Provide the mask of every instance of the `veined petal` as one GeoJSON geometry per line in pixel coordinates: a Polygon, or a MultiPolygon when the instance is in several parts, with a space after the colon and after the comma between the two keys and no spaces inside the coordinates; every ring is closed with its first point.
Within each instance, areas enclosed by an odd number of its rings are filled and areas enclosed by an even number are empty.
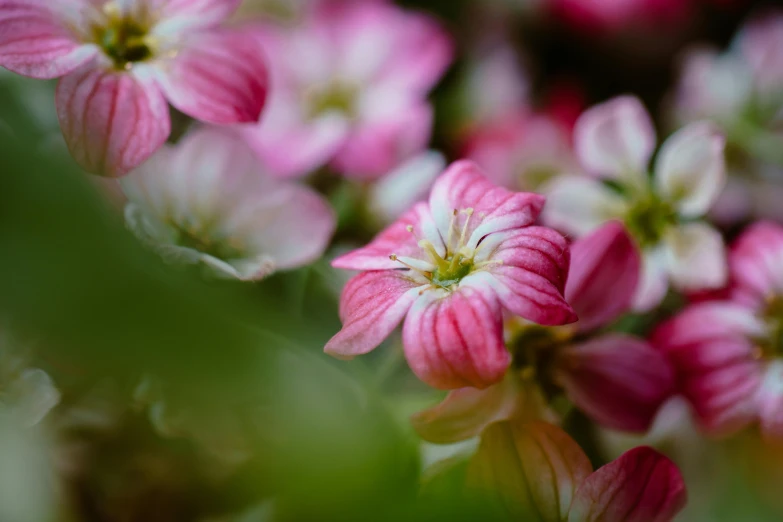
{"type": "Polygon", "coordinates": [[[567,242],[560,234],[549,228],[536,226],[494,234],[486,238],[479,247],[475,262],[485,262],[489,264],[486,269],[467,276],[461,285],[485,286],[494,289],[504,307],[514,314],[544,325],[558,325],[573,322],[578,318],[563,296],[570,258],[567,242]]]}
{"type": "Polygon", "coordinates": [[[197,119],[216,124],[249,123],[258,121],[266,99],[267,89],[267,70],[260,45],[248,30],[217,30],[196,34],[172,57],[158,64],[158,80],[168,99],[179,110],[197,119]]]}
{"type": "Polygon", "coordinates": [[[589,460],[579,446],[561,429],[551,424],[540,422],[525,423],[510,421],[492,424],[484,431],[479,449],[469,465],[468,474],[469,485],[499,500],[505,513],[514,519],[535,522],[561,522],[567,515],[577,489],[588,477],[592,470],[589,460]]]}
{"type": "Polygon", "coordinates": [[[474,248],[482,238],[489,234],[528,226],[535,222],[545,202],[545,198],[537,194],[520,192],[516,193],[494,185],[485,176],[476,164],[470,161],[463,160],[454,163],[436,181],[430,196],[430,206],[433,217],[443,238],[448,237],[455,210],[460,211],[472,208],[472,216],[458,216],[463,225],[466,218],[470,217],[465,236],[470,238],[468,245],[474,248]]]}
{"type": "Polygon", "coordinates": [[[655,247],[642,252],[642,268],[641,279],[637,287],[633,302],[633,309],[638,312],[646,312],[659,305],[666,295],[669,285],[669,279],[666,250],[660,247],[655,247]]]}
{"type": "Polygon", "coordinates": [[[783,227],[775,223],[764,221],[753,224],[740,236],[732,246],[729,257],[732,278],[741,293],[752,302],[761,305],[770,293],[783,293],[783,236],[783,227]]]}
{"type": "Polygon", "coordinates": [[[764,376],[758,392],[759,415],[761,423],[761,427],[762,433],[766,439],[773,441],[778,441],[783,440],[783,361],[779,360],[775,360],[768,365],[764,372],[764,376]]]}
{"type": "Polygon", "coordinates": [[[181,33],[198,29],[213,27],[221,23],[235,12],[243,0],[152,0],[153,7],[159,10],[159,17],[160,21],[154,28],[155,34],[164,34],[181,33]]]}
{"type": "Polygon", "coordinates": [[[438,405],[415,414],[410,418],[414,428],[423,439],[433,443],[446,444],[462,441],[477,436],[491,423],[511,418],[517,406],[521,390],[516,379],[508,374],[505,379],[499,383],[483,389],[468,387],[454,390],[438,405]]]}
{"type": "Polygon", "coordinates": [[[571,266],[565,291],[566,300],[574,309],[579,318],[577,326],[580,331],[587,331],[607,324],[624,312],[629,310],[640,278],[641,264],[641,257],[635,244],[621,223],[614,221],[605,225],[595,232],[571,244],[571,266]],[[606,292],[609,287],[612,291],[606,292]]]}
{"type": "Polygon", "coordinates": [[[547,203],[542,212],[542,221],[548,225],[578,237],[594,231],[607,221],[622,217],[626,211],[627,204],[620,195],[599,181],[581,176],[561,176],[551,181],[542,188],[542,192],[547,195],[547,203]]]}
{"type": "Polygon", "coordinates": [[[400,271],[377,271],[362,273],[351,279],[343,290],[340,302],[340,316],[344,326],[326,345],[324,351],[329,354],[341,358],[348,358],[369,352],[380,344],[396,327],[419,296],[419,285],[409,280],[400,271]]]}
{"type": "Polygon", "coordinates": [[[95,174],[110,176],[121,176],[148,159],[166,140],[170,132],[170,122],[167,104],[160,91],[152,82],[135,75],[85,66],[79,70],[62,78],[57,88],[56,97],[57,112],[65,139],[71,153],[84,169],[95,174]]]}
{"type": "Polygon", "coordinates": [[[695,222],[669,229],[664,238],[666,249],[668,269],[672,283],[680,290],[696,290],[720,288],[727,283],[728,273],[725,249],[722,236],[716,229],[705,223],[695,222]]]}
{"type": "Polygon", "coordinates": [[[491,291],[461,285],[456,291],[430,288],[414,303],[405,321],[403,329],[403,341],[406,358],[413,372],[424,382],[438,389],[454,389],[468,386],[484,388],[501,381],[511,361],[511,357],[505,346],[502,328],[502,314],[500,303],[491,291]]]}
{"type": "Polygon", "coordinates": [[[73,71],[97,55],[98,49],[95,45],[82,43],[65,25],[65,20],[59,18],[56,10],[42,3],[19,0],[0,0],[0,66],[22,75],[35,78],[46,79],[57,78],[73,71]]]}
{"type": "Polygon", "coordinates": [[[662,353],[654,349],[643,340],[623,334],[608,334],[592,340],[567,347],[559,356],[557,367],[557,378],[571,400],[590,417],[606,427],[623,431],[644,432],[649,429],[659,408],[674,392],[674,372],[662,353]]]}
{"type": "Polygon", "coordinates": [[[578,489],[567,522],[670,522],[685,505],[687,498],[684,480],[677,466],[666,457],[649,447],[639,447],[626,452],[614,461],[600,468],[590,475],[578,489]]]}
{"type": "Polygon", "coordinates": [[[726,183],[725,138],[713,124],[708,122],[697,122],[682,128],[666,140],[662,146],[656,163],[655,182],[658,192],[675,205],[680,214],[686,217],[695,217],[705,215],[720,194],[726,183]]]}
{"type": "Polygon", "coordinates": [[[621,96],[593,107],[585,112],[576,123],[574,131],[574,142],[577,155],[585,168],[595,176],[617,179],[634,185],[645,179],[648,165],[656,144],[655,130],[646,109],[638,98],[631,96],[621,96]]]}
{"type": "Polygon", "coordinates": [[[399,262],[391,260],[389,256],[393,254],[402,257],[418,257],[421,252],[417,238],[427,239],[431,242],[440,255],[445,255],[445,250],[426,203],[418,203],[398,220],[383,231],[368,245],[337,258],[331,264],[336,268],[359,270],[376,270],[405,268],[399,262]]]}

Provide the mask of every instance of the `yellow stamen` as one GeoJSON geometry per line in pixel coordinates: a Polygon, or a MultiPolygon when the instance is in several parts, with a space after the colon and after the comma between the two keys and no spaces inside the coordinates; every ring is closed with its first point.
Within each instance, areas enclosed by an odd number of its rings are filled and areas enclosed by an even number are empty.
{"type": "Polygon", "coordinates": [[[455,221],[458,214],[458,209],[453,209],[449,224],[447,240],[446,241],[446,250],[447,250],[446,254],[448,257],[448,254],[451,249],[451,243],[453,235],[453,231],[455,227],[455,221]]]}

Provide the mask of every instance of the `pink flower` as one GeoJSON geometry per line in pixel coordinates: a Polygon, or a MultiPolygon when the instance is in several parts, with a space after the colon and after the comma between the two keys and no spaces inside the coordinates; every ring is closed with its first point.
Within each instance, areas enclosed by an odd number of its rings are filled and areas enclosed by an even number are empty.
{"type": "Polygon", "coordinates": [[[732,247],[729,259],[732,282],[730,299],[704,302],[693,305],[658,328],[653,338],[653,343],[668,355],[678,371],[683,393],[693,405],[697,419],[704,430],[715,435],[731,434],[754,422],[758,422],[765,437],[783,439],[783,301],[783,227],[773,223],[759,222],[745,231],[732,247]]]}
{"type": "Polygon", "coordinates": [[[244,280],[258,280],[279,269],[290,269],[315,261],[324,251],[335,228],[335,217],[327,202],[311,189],[274,179],[263,170],[254,154],[240,138],[215,128],[203,128],[190,133],[175,146],[164,146],[145,164],[120,181],[129,201],[125,211],[128,225],[138,236],[170,260],[203,264],[219,276],[244,280]]]}
{"type": "Polygon", "coordinates": [[[416,376],[434,387],[447,389],[468,386],[484,388],[502,379],[511,360],[503,341],[503,310],[541,324],[564,324],[577,319],[562,295],[568,269],[569,253],[565,239],[551,229],[532,225],[544,204],[543,196],[529,193],[513,193],[491,184],[472,162],[462,161],[453,164],[434,184],[428,203],[418,203],[365,247],[336,259],[333,267],[364,271],[349,282],[342,294],[339,312],[344,326],[326,345],[325,352],[342,357],[350,357],[369,352],[381,343],[405,316],[403,343],[406,357],[416,376]]]}
{"type": "Polygon", "coordinates": [[[589,232],[611,219],[622,219],[643,252],[643,277],[634,302],[634,309],[645,311],[657,305],[665,295],[670,283],[681,292],[722,287],[727,279],[723,241],[719,232],[705,222],[697,219],[707,213],[723,188],[725,180],[724,138],[711,123],[699,122],[684,127],[664,141],[657,158],[653,177],[648,174],[648,164],[657,144],[652,122],[640,101],[634,97],[623,96],[591,108],[580,117],[575,128],[575,149],[584,169],[592,176],[565,176],[553,181],[544,191],[550,198],[543,216],[546,224],[579,236],[589,232]],[[615,188],[605,184],[602,179],[613,180],[615,188]]]}
{"type": "Polygon", "coordinates": [[[106,176],[121,176],[147,159],[165,142],[170,132],[168,101],[181,111],[197,119],[218,124],[257,121],[266,97],[266,70],[257,42],[242,31],[230,31],[218,27],[238,6],[240,0],[0,0],[0,65],[20,74],[36,78],[61,78],[56,93],[57,112],[66,142],[75,159],[88,171],[106,176]]]}
{"type": "Polygon", "coordinates": [[[666,25],[670,30],[673,23],[681,23],[689,18],[691,11],[690,2],[683,0],[548,0],[549,8],[557,15],[578,28],[604,34],[607,30],[613,32],[628,32],[666,25]]]}
{"type": "Polygon", "coordinates": [[[431,134],[432,110],[426,98],[428,92],[439,79],[452,59],[452,43],[443,29],[429,17],[400,9],[385,1],[350,2],[317,1],[304,20],[292,26],[268,25],[262,28],[262,39],[270,61],[272,87],[267,112],[259,125],[247,130],[247,138],[265,162],[279,176],[288,177],[304,175],[328,163],[341,174],[356,178],[377,178],[425,148],[431,134]]]}
{"type": "Polygon", "coordinates": [[[465,388],[451,392],[443,402],[412,417],[413,426],[424,439],[438,443],[451,443],[479,435],[491,422],[513,418],[559,420],[549,406],[553,399],[563,395],[592,418],[604,426],[626,431],[647,431],[660,405],[672,394],[674,386],[673,372],[664,357],[642,340],[626,334],[596,332],[628,310],[639,278],[640,260],[632,241],[621,225],[615,221],[573,244],[571,269],[565,292],[567,300],[580,318],[573,326],[546,328],[530,324],[512,325],[509,343],[514,359],[504,382],[485,389],[465,388]]]}
{"type": "Polygon", "coordinates": [[[485,493],[505,518],[549,522],[670,522],[685,505],[687,497],[684,481],[677,465],[650,447],[638,447],[626,452],[617,459],[594,471],[588,458],[574,440],[558,427],[544,423],[501,422],[491,425],[483,434],[480,447],[470,462],[467,473],[468,484],[471,489],[485,493]]]}

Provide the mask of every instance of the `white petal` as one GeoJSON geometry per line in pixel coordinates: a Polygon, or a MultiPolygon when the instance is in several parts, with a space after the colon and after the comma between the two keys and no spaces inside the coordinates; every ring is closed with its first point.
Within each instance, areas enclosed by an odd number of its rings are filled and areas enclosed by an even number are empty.
{"type": "Polygon", "coordinates": [[[694,290],[719,288],[725,284],[727,279],[727,265],[725,249],[721,234],[708,224],[698,222],[671,228],[666,234],[664,238],[666,249],[668,269],[672,283],[680,290],[694,290]]]}
{"type": "Polygon", "coordinates": [[[655,183],[659,193],[675,204],[678,211],[686,217],[694,217],[704,215],[719,196],[726,182],[726,166],[724,154],[725,138],[712,123],[698,122],[687,126],[672,135],[662,146],[656,165],[655,183]]]}
{"type": "Polygon", "coordinates": [[[634,311],[639,312],[646,312],[657,306],[662,301],[666,294],[668,289],[668,278],[665,249],[661,247],[655,247],[643,253],[642,277],[637,288],[633,304],[634,311]]]}
{"type": "Polygon", "coordinates": [[[590,178],[575,176],[563,176],[557,178],[540,189],[548,197],[542,213],[542,220],[549,226],[577,236],[581,236],[594,230],[607,221],[621,217],[627,209],[627,203],[616,193],[599,181],[590,178]]]}

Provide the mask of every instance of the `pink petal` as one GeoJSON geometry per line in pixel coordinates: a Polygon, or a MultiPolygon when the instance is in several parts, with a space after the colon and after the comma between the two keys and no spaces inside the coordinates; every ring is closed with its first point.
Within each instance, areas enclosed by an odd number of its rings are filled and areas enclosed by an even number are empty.
{"type": "Polygon", "coordinates": [[[64,20],[59,18],[55,10],[45,5],[22,0],[0,0],[0,66],[22,75],[35,78],[48,79],[60,77],[74,70],[97,55],[98,50],[96,46],[81,43],[67,27],[64,20]]]}
{"type": "Polygon", "coordinates": [[[62,78],[57,88],[56,99],[58,115],[65,139],[71,153],[84,169],[93,173],[108,176],[121,176],[148,159],[166,140],[170,131],[168,106],[158,88],[152,83],[130,74],[86,66],[79,70],[62,78]]]}
{"type": "Polygon", "coordinates": [[[639,447],[626,452],[616,460],[600,468],[588,477],[582,486],[577,490],[573,505],[568,517],[568,522],[670,522],[685,505],[687,498],[684,480],[677,466],[667,458],[649,447],[639,447]]]}
{"type": "Polygon", "coordinates": [[[726,140],[713,123],[699,122],[684,127],[668,138],[661,148],[656,162],[655,183],[659,193],[674,204],[681,215],[688,217],[697,217],[706,214],[720,194],[726,183],[726,161],[724,155],[726,140]]]}
{"type": "Polygon", "coordinates": [[[495,296],[490,292],[463,286],[454,291],[429,288],[414,304],[404,323],[403,340],[405,354],[412,371],[425,383],[440,389],[453,389],[469,386],[483,389],[502,380],[511,359],[503,339],[501,307],[495,296]]]}
{"type": "Polygon", "coordinates": [[[340,301],[340,317],[344,326],[326,345],[324,351],[329,354],[341,358],[348,358],[369,352],[379,345],[397,326],[419,295],[419,286],[408,279],[400,271],[378,271],[362,273],[352,278],[343,289],[340,301]]]}
{"type": "Polygon", "coordinates": [[[621,96],[594,107],[585,112],[576,123],[574,134],[576,152],[584,167],[591,173],[597,176],[635,182],[641,179],[646,175],[648,164],[656,145],[656,139],[654,127],[646,110],[638,98],[631,96],[621,96]]]}
{"type": "Polygon", "coordinates": [[[549,228],[536,226],[489,235],[481,244],[475,262],[499,262],[499,264],[491,265],[484,271],[475,272],[464,279],[462,284],[484,285],[493,289],[497,294],[504,307],[514,314],[543,325],[558,325],[577,321],[577,316],[563,297],[563,292],[567,276],[570,256],[567,242],[563,236],[549,228]]]}
{"type": "Polygon", "coordinates": [[[566,299],[571,305],[579,318],[578,329],[584,332],[608,324],[630,308],[640,278],[641,258],[636,245],[621,223],[614,221],[605,225],[595,232],[571,244],[571,267],[566,288],[566,299]],[[609,287],[612,291],[606,292],[609,287]]]}
{"type": "Polygon", "coordinates": [[[603,426],[623,431],[644,432],[649,429],[659,408],[674,392],[674,372],[661,352],[657,351],[641,339],[621,334],[608,334],[586,342],[567,347],[558,359],[557,370],[558,380],[574,404],[603,426]]]}
{"type": "Polygon", "coordinates": [[[247,30],[215,30],[208,33],[198,33],[172,58],[161,65],[161,72],[158,76],[161,86],[170,102],[179,110],[199,120],[217,124],[246,123],[258,121],[265,102],[267,91],[267,72],[262,50],[256,39],[247,30]]]}
{"type": "Polygon", "coordinates": [[[339,257],[332,262],[332,267],[355,270],[370,270],[399,269],[404,267],[398,262],[390,260],[389,256],[395,254],[400,257],[417,256],[421,253],[417,238],[430,238],[442,255],[444,251],[442,243],[438,238],[438,234],[426,203],[418,203],[394,223],[381,232],[373,241],[366,246],[339,257]],[[408,231],[408,227],[412,227],[412,231],[408,231]]]}
{"type": "Polygon", "coordinates": [[[473,209],[473,215],[467,230],[468,244],[474,248],[486,234],[525,227],[532,224],[540,213],[545,201],[543,196],[530,193],[515,193],[494,185],[488,180],[475,163],[463,160],[453,163],[435,183],[430,196],[430,206],[433,217],[443,237],[447,238],[454,210],[473,209]]]}
{"type": "Polygon", "coordinates": [[[577,443],[558,427],[542,422],[524,423],[511,421],[492,424],[484,432],[479,449],[470,464],[468,471],[469,484],[500,500],[507,513],[515,520],[534,520],[544,522],[561,522],[567,515],[577,489],[588,477],[592,470],[590,462],[577,443]]]}
{"type": "Polygon", "coordinates": [[[779,441],[783,440],[783,361],[779,360],[775,360],[769,364],[765,371],[763,379],[758,392],[759,412],[761,423],[761,429],[765,438],[771,441],[779,441]]]}
{"type": "Polygon", "coordinates": [[[764,221],[753,224],[740,236],[732,246],[729,257],[729,263],[732,278],[736,284],[737,290],[752,302],[762,305],[767,296],[774,293],[783,293],[783,234],[783,227],[775,223],[764,221]]]}
{"type": "Polygon", "coordinates": [[[412,426],[422,438],[430,442],[441,444],[447,444],[469,439],[478,435],[491,423],[511,418],[516,408],[521,390],[515,378],[509,375],[498,384],[482,389],[468,387],[452,391],[442,402],[435,406],[417,413],[411,417],[412,426]]]}
{"type": "Polygon", "coordinates": [[[152,5],[160,10],[159,20],[161,20],[155,28],[155,32],[182,32],[190,30],[214,27],[230,17],[237,9],[243,0],[151,0],[152,5]]]}

